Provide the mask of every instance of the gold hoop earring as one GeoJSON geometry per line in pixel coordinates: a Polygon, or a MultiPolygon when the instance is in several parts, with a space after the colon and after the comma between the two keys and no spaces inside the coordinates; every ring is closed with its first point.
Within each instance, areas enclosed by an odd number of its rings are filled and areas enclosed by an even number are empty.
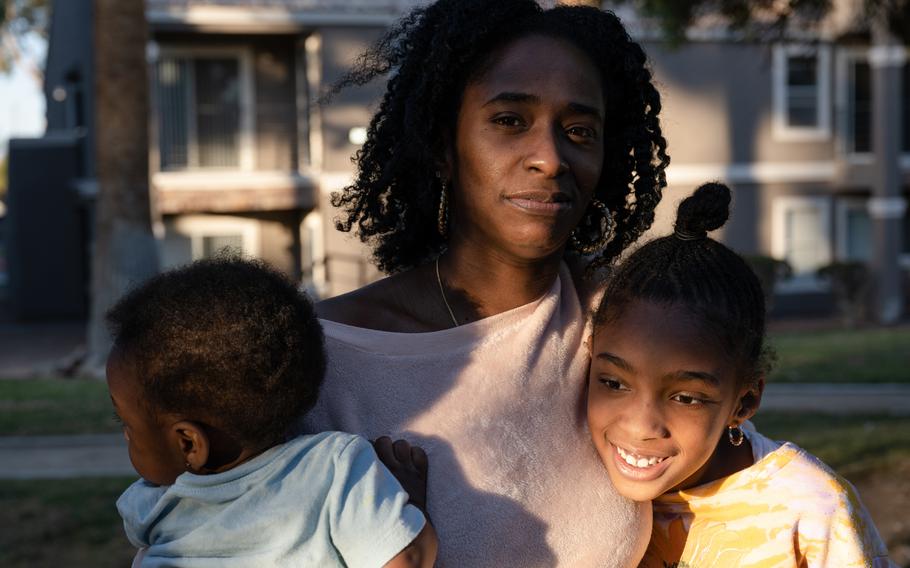
{"type": "Polygon", "coordinates": [[[594,198],[590,203],[589,212],[575,230],[571,233],[570,242],[572,249],[584,255],[591,255],[600,251],[608,246],[615,236],[616,222],[613,214],[604,203],[594,198]],[[592,207],[600,212],[600,220],[598,230],[598,237],[590,240],[585,244],[579,236],[583,233],[582,227],[589,227],[595,224],[591,218],[590,208],[592,207]]]}
{"type": "Polygon", "coordinates": [[[745,437],[743,431],[737,426],[729,426],[727,432],[730,443],[735,447],[741,446],[743,442],[745,437]]]}
{"type": "Polygon", "coordinates": [[[447,237],[448,219],[448,185],[446,181],[438,171],[437,176],[440,182],[440,194],[437,223],[437,229],[440,236],[444,239],[447,237]]]}

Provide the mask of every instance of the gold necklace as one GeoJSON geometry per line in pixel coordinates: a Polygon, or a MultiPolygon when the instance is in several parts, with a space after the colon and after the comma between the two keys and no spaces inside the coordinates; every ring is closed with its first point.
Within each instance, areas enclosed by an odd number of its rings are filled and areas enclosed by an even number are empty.
{"type": "Polygon", "coordinates": [[[439,268],[439,257],[435,261],[435,270],[441,296],[443,300],[455,327],[459,326],[458,322],[454,315],[453,311],[448,302],[445,294],[444,289],[440,275],[439,268]]]}

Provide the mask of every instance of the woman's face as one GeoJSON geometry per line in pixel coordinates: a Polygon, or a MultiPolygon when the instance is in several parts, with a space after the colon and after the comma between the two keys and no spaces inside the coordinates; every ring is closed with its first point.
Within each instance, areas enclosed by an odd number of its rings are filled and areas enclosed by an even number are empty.
{"type": "Polygon", "coordinates": [[[542,36],[529,36],[517,40],[501,49],[481,77],[466,86],[457,120],[454,153],[450,158],[453,167],[454,211],[451,230],[453,242],[462,241],[493,249],[510,257],[531,260],[559,252],[584,214],[600,177],[603,159],[604,101],[599,71],[586,54],[566,41],[542,36]]]}
{"type": "Polygon", "coordinates": [[[751,416],[755,409],[744,410],[742,399],[750,391],[737,380],[737,367],[684,309],[636,300],[627,306],[619,317],[595,330],[588,387],[588,423],[594,444],[618,492],[635,501],[651,500],[668,491],[685,489],[707,481],[706,472],[724,468],[712,462],[726,459],[716,451],[727,426],[740,423],[751,416]]]}

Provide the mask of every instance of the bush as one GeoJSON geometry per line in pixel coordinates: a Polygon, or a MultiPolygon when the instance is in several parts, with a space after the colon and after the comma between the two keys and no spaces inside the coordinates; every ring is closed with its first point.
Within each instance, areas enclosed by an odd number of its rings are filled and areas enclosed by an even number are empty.
{"type": "Polygon", "coordinates": [[[746,255],[743,257],[750,266],[757,276],[761,284],[765,297],[766,308],[769,312],[773,305],[774,292],[776,283],[791,276],[792,270],[790,266],[786,261],[763,255],[746,255]]]}
{"type": "Polygon", "coordinates": [[[818,276],[830,282],[837,305],[846,327],[852,328],[865,319],[865,312],[866,298],[870,282],[870,276],[868,268],[864,263],[856,261],[838,261],[822,267],[817,272],[818,276]]]}

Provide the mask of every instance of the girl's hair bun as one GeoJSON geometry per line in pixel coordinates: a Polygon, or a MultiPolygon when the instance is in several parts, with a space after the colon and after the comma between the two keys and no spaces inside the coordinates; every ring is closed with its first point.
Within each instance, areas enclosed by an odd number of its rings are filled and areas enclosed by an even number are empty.
{"type": "Polygon", "coordinates": [[[676,234],[683,237],[696,238],[702,238],[710,231],[720,228],[728,220],[730,211],[731,191],[725,184],[718,182],[711,182],[699,186],[692,195],[683,200],[678,207],[675,228],[676,234]]]}

